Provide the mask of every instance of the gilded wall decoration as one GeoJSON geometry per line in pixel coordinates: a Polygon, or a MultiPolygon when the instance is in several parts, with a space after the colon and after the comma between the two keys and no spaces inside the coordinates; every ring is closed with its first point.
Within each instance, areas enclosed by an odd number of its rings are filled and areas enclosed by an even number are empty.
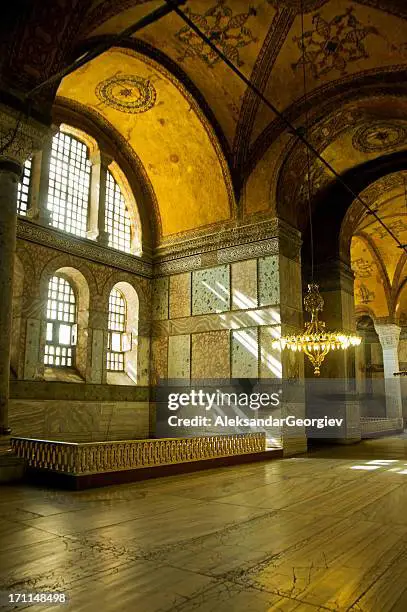
{"type": "MultiPolygon", "coordinates": [[[[185,12],[191,20],[197,26],[219,47],[229,60],[239,66],[244,64],[240,56],[240,49],[258,41],[246,25],[251,16],[256,16],[256,10],[251,7],[246,13],[234,14],[233,10],[229,7],[225,0],[218,0],[216,4],[202,14],[193,12],[186,7],[185,12]]],[[[184,46],[184,52],[177,60],[181,62],[190,57],[199,57],[211,68],[221,61],[215,52],[203,42],[201,38],[186,25],[176,33],[176,37],[184,46]]]]}
{"type": "Polygon", "coordinates": [[[407,131],[405,127],[401,125],[392,123],[381,122],[373,125],[364,126],[357,130],[353,138],[353,145],[356,149],[366,153],[373,152],[384,152],[393,149],[406,143],[407,137],[407,131]]]}
{"type": "Polygon", "coordinates": [[[349,7],[345,13],[337,15],[330,21],[325,20],[320,13],[315,14],[312,20],[313,29],[305,32],[299,37],[294,37],[292,41],[297,42],[301,54],[298,60],[293,66],[294,70],[300,68],[304,63],[309,66],[316,80],[336,70],[341,74],[346,74],[349,63],[369,57],[363,41],[371,34],[379,35],[378,30],[372,26],[366,26],[355,17],[353,7],[349,7]],[[303,47],[305,47],[304,60],[303,57],[303,47]]]}
{"type": "Polygon", "coordinates": [[[367,286],[364,284],[362,282],[356,292],[356,296],[357,296],[359,302],[363,304],[368,304],[374,301],[375,297],[375,293],[374,292],[369,290],[367,286]]]}
{"type": "Polygon", "coordinates": [[[267,0],[268,4],[270,4],[278,10],[281,9],[282,5],[291,9],[297,12],[305,11],[305,13],[310,12],[316,10],[325,4],[330,0],[267,0]]]}
{"type": "Polygon", "coordinates": [[[366,260],[362,258],[359,258],[352,260],[351,266],[356,278],[370,278],[373,274],[375,267],[373,263],[366,260]]]}
{"type": "MultiPolygon", "coordinates": [[[[389,228],[394,234],[398,235],[399,233],[407,231],[407,225],[401,218],[391,223],[387,223],[387,228],[389,228]]],[[[377,226],[373,230],[369,232],[371,238],[382,239],[387,238],[388,234],[387,230],[381,226],[377,226]]]]}
{"type": "Polygon", "coordinates": [[[133,75],[123,75],[117,74],[99,83],[96,88],[95,92],[100,101],[108,105],[121,112],[133,114],[143,113],[154,107],[156,100],[157,94],[154,86],[149,79],[144,78],[133,75]]]}

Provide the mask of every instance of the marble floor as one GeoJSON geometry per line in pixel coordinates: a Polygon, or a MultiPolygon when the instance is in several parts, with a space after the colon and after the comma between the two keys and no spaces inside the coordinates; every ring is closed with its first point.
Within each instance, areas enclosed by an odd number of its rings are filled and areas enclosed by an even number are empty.
{"type": "Polygon", "coordinates": [[[51,491],[25,485],[5,486],[0,488],[0,591],[3,597],[2,610],[12,610],[4,603],[4,593],[64,591],[70,599],[66,606],[32,606],[32,610],[171,612],[240,612],[342,610],[372,612],[407,611],[407,437],[398,437],[366,441],[359,445],[314,451],[303,457],[231,467],[131,484],[78,492],[51,491]]]}

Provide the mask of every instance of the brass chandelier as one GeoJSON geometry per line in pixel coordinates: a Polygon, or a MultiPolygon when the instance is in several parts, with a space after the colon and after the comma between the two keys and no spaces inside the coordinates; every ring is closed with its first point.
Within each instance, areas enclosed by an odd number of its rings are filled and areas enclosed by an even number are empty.
{"type": "Polygon", "coordinates": [[[319,320],[318,312],[323,311],[324,301],[319,291],[319,287],[316,283],[308,283],[308,292],[304,299],[304,309],[311,314],[311,320],[307,322],[303,333],[298,335],[291,335],[282,337],[273,343],[274,348],[288,349],[294,352],[303,352],[309,359],[314,369],[314,375],[320,376],[320,368],[326,356],[330,351],[340,349],[345,350],[351,347],[358,346],[361,342],[361,338],[355,335],[349,335],[342,332],[328,332],[325,328],[325,322],[319,320]]]}
{"type": "MultiPolygon", "coordinates": [[[[307,189],[311,250],[311,259],[312,281],[308,286],[308,291],[304,299],[304,308],[311,316],[311,320],[305,323],[303,334],[283,336],[273,343],[274,348],[288,349],[294,352],[303,352],[308,358],[314,368],[314,375],[319,376],[322,363],[329,352],[335,350],[343,350],[360,345],[362,339],[355,335],[349,335],[343,332],[326,332],[324,321],[319,320],[319,313],[323,310],[324,301],[319,291],[319,286],[314,281],[314,257],[312,215],[312,182],[310,152],[307,147],[307,174],[306,178],[308,189],[307,189]]],[[[306,60],[304,34],[304,19],[303,0],[301,0],[302,50],[303,83],[304,91],[304,101],[306,110],[305,117],[305,134],[307,134],[309,124],[306,75],[306,60]]]]}

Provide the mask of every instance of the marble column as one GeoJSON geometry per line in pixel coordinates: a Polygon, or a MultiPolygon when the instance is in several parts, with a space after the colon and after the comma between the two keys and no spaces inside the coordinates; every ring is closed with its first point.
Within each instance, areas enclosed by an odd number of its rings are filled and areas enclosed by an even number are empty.
{"type": "Polygon", "coordinates": [[[18,113],[4,105],[0,105],[0,263],[0,294],[1,298],[0,319],[0,435],[7,436],[10,432],[8,425],[8,415],[12,314],[13,280],[16,241],[17,205],[17,187],[21,176],[22,164],[36,148],[41,148],[47,130],[45,126],[32,120],[21,119],[18,113]]]}
{"type": "Polygon", "coordinates": [[[49,226],[51,223],[51,212],[47,209],[50,166],[52,147],[52,141],[53,137],[58,130],[54,125],[44,141],[42,150],[35,153],[32,157],[31,183],[29,207],[27,211],[27,218],[42,225],[49,226]]]}
{"type": "Polygon", "coordinates": [[[402,399],[400,377],[394,377],[394,373],[399,371],[399,362],[398,351],[401,328],[394,324],[379,324],[375,323],[375,328],[379,338],[383,353],[384,376],[385,382],[386,410],[386,414],[387,418],[402,418],[402,399]]]}
{"type": "Polygon", "coordinates": [[[91,171],[90,205],[89,209],[87,237],[98,242],[104,246],[108,246],[109,239],[109,235],[105,228],[105,212],[106,190],[106,181],[108,168],[113,159],[103,152],[98,151],[91,156],[90,160],[92,164],[91,171]]]}
{"type": "Polygon", "coordinates": [[[0,155],[0,258],[1,262],[0,275],[0,293],[1,297],[0,322],[0,435],[5,435],[9,433],[8,424],[9,381],[12,315],[13,279],[14,261],[16,242],[16,215],[17,187],[21,174],[21,165],[18,161],[6,159],[0,155]]]}

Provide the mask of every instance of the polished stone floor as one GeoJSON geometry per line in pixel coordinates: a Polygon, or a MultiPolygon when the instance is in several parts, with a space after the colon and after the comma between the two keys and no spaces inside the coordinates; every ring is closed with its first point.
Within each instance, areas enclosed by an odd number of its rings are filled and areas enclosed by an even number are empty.
{"type": "Polygon", "coordinates": [[[82,492],[61,492],[19,485],[0,488],[0,591],[22,592],[65,591],[71,600],[66,606],[32,606],[32,610],[171,612],[240,612],[342,610],[373,612],[406,612],[407,606],[407,438],[400,436],[385,439],[366,441],[359,445],[312,452],[309,456],[226,468],[82,492]]]}

